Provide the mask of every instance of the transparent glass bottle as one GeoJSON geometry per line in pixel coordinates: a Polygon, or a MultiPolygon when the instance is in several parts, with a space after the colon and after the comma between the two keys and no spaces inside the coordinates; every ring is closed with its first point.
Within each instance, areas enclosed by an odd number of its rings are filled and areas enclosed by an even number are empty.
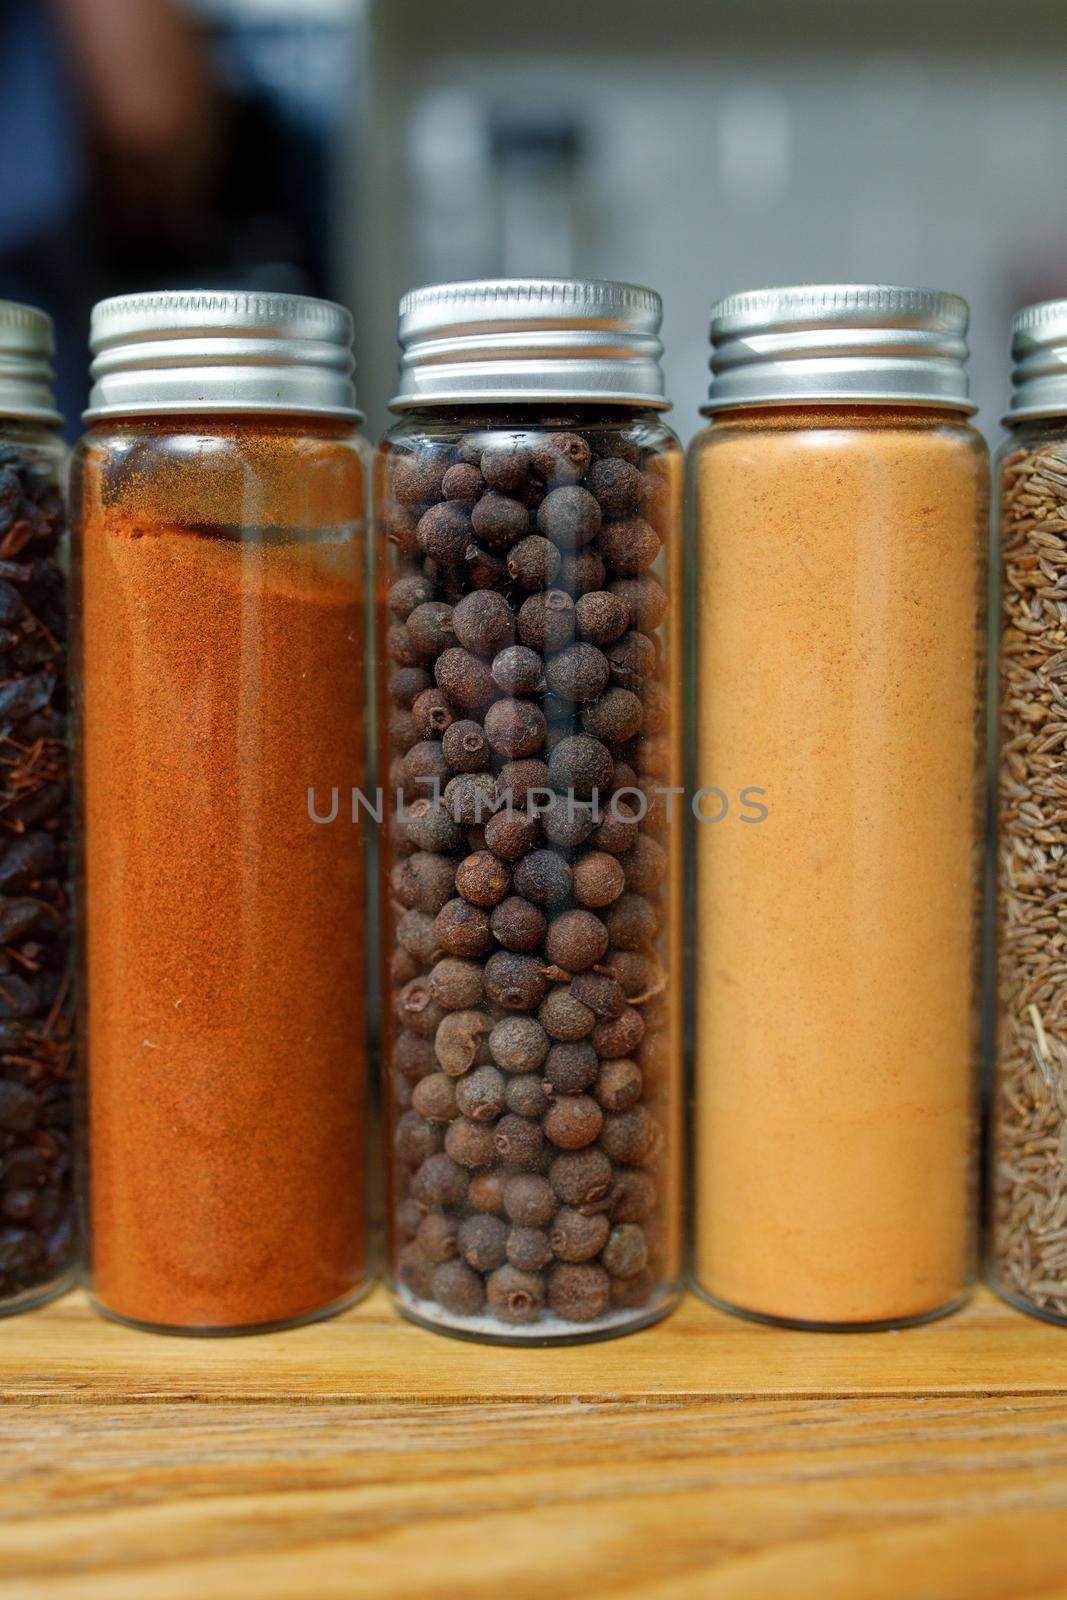
{"type": "Polygon", "coordinates": [[[659,1318],[676,1302],[680,1270],[681,860],[681,450],[662,420],[658,296],[625,285],[510,280],[418,290],[401,305],[402,417],[382,442],[376,470],[379,758],[386,794],[381,881],[385,966],[382,999],[390,1286],[404,1314],[440,1331],[505,1342],[545,1343],[620,1334],[659,1318]]]}
{"type": "Polygon", "coordinates": [[[700,798],[694,840],[695,1272],[699,1290],[723,1307],[768,1321],[815,1327],[899,1327],[958,1306],[974,1276],[984,774],[987,468],[984,442],[967,420],[966,305],[952,296],[878,286],[832,286],[736,295],[713,311],[711,423],[690,450],[696,545],[697,699],[693,737],[700,798]]]}
{"type": "Polygon", "coordinates": [[[365,449],[356,428],[348,313],[320,301],[239,294],[151,294],[102,303],[93,315],[96,388],[76,460],[79,731],[87,938],[89,1233],[93,1300],[108,1315],[157,1330],[225,1333],[302,1323],[348,1304],[365,1284],[363,850],[351,824],[351,793],[364,787],[365,449]]]}
{"type": "Polygon", "coordinates": [[[78,1245],[72,1179],[72,1079],[74,1068],[73,908],[71,890],[71,804],[67,733],[66,451],[52,393],[52,324],[43,311],[0,301],[0,728],[4,750],[0,774],[0,1316],[38,1305],[69,1287],[78,1273],[78,1245]]]}
{"type": "Polygon", "coordinates": [[[1067,300],[1026,307],[1013,321],[1014,388],[1006,438],[996,457],[999,527],[998,763],[997,1000],[990,1187],[989,1272],[993,1288],[1023,1310],[1067,1325],[1067,969],[1065,962],[1064,880],[1067,834],[1064,827],[1067,621],[1067,300]]]}

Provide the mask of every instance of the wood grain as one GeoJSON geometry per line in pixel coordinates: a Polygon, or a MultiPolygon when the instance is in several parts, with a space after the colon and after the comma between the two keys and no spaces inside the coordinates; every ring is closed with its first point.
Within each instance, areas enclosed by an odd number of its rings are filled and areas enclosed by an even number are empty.
{"type": "Polygon", "coordinates": [[[343,1318],[295,1333],[234,1341],[185,1341],[138,1334],[99,1320],[80,1295],[0,1326],[0,1600],[328,1600],[367,1597],[440,1600],[704,1600],[903,1600],[1067,1600],[1067,1334],[1024,1318],[982,1293],[960,1317],[898,1335],[806,1336],[744,1324],[691,1301],[659,1329],[608,1344],[546,1351],[492,1349],[436,1338],[397,1320],[379,1293],[343,1318]]]}

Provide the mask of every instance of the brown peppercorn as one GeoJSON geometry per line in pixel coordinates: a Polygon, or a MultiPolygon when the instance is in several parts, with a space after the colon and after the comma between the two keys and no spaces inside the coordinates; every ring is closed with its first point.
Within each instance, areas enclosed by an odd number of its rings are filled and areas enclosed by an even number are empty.
{"type": "Polygon", "coordinates": [[[549,588],[555,581],[560,570],[562,561],[559,549],[541,534],[530,534],[522,539],[509,550],[506,563],[511,579],[527,590],[541,590],[549,588]]]}
{"type": "Polygon", "coordinates": [[[519,810],[502,809],[490,818],[486,826],[486,843],[494,854],[508,861],[517,860],[535,848],[540,839],[542,824],[539,817],[519,810]]]}
{"type": "Polygon", "coordinates": [[[489,1048],[494,1060],[508,1073],[521,1074],[538,1071],[548,1055],[550,1043],[547,1033],[539,1021],[527,1015],[507,1017],[496,1023],[489,1036],[489,1048]]]}
{"type": "Polygon", "coordinates": [[[452,1078],[442,1072],[435,1072],[417,1082],[412,1093],[412,1105],[417,1112],[431,1122],[449,1123],[457,1114],[457,1105],[455,1085],[452,1078]]]}
{"type": "MultiPolygon", "coordinates": [[[[607,952],[609,943],[608,932],[601,919],[586,909],[573,909],[559,914],[549,924],[545,942],[546,955],[551,963],[571,973],[581,972],[597,963],[607,952]]],[[[450,949],[445,943],[440,926],[437,927],[438,939],[443,948],[450,949]]],[[[437,917],[439,924],[444,912],[437,917]]]]}
{"type": "Polygon", "coordinates": [[[472,904],[464,898],[457,898],[448,902],[437,915],[435,929],[439,946],[446,953],[463,957],[477,957],[488,953],[494,945],[488,914],[483,908],[472,904]]]}
{"type": "Polygon", "coordinates": [[[556,586],[576,598],[593,591],[601,590],[606,580],[605,564],[598,551],[589,547],[563,555],[556,586]]]}
{"type": "Polygon", "coordinates": [[[487,850],[472,853],[460,863],[455,875],[455,887],[465,900],[478,907],[490,907],[498,905],[507,895],[511,886],[511,869],[492,852],[487,850]]]}
{"type": "Polygon", "coordinates": [[[653,678],[659,668],[658,655],[652,639],[640,632],[632,630],[621,637],[607,652],[611,681],[620,687],[640,692],[647,681],[653,678]]]}
{"type": "Polygon", "coordinates": [[[626,995],[617,979],[609,974],[597,971],[586,971],[576,975],[572,981],[571,990],[574,997],[594,1012],[599,1019],[618,1017],[626,1007],[626,995]]]}
{"type": "Polygon", "coordinates": [[[586,733],[564,736],[553,748],[548,761],[549,779],[554,789],[562,794],[573,793],[578,799],[587,799],[610,785],[613,768],[613,761],[610,751],[597,739],[586,733]]]}
{"type": "Polygon", "coordinates": [[[445,498],[473,502],[484,492],[485,483],[481,473],[476,466],[465,462],[457,462],[446,471],[441,483],[441,490],[445,498]]]}
{"type": "Polygon", "coordinates": [[[411,1197],[429,1209],[443,1209],[461,1205],[465,1199],[468,1183],[468,1173],[445,1152],[430,1154],[422,1163],[411,1179],[411,1197]]]}
{"type": "Polygon", "coordinates": [[[473,1121],[482,1123],[495,1121],[504,1111],[506,1103],[506,1079],[499,1069],[487,1064],[469,1072],[457,1081],[455,1088],[455,1103],[460,1113],[473,1121]]]}
{"type": "Polygon", "coordinates": [[[622,520],[606,522],[602,529],[598,542],[600,550],[611,571],[623,577],[641,575],[651,566],[660,553],[661,541],[654,528],[641,517],[633,516],[622,520]]]}
{"type": "Polygon", "coordinates": [[[393,1048],[393,1064],[396,1070],[410,1081],[416,1081],[436,1071],[438,1066],[432,1040],[408,1029],[404,1029],[397,1034],[393,1048]]]}
{"type": "Polygon", "coordinates": [[[552,1251],[563,1262],[578,1263],[590,1260],[599,1254],[609,1237],[610,1223],[602,1213],[589,1215],[569,1207],[562,1207],[553,1219],[548,1236],[552,1251]]]}
{"type": "Polygon", "coordinates": [[[490,706],[484,718],[485,733],[494,751],[507,759],[531,757],[544,743],[546,731],[545,717],[539,707],[530,701],[518,699],[502,699],[490,706]]]}
{"type": "Polygon", "coordinates": [[[593,1031],[592,1042],[602,1058],[612,1059],[623,1058],[639,1046],[645,1035],[645,1024],[639,1008],[625,1005],[618,1016],[599,1022],[593,1031]]]}
{"type": "Polygon", "coordinates": [[[446,808],[455,821],[465,827],[484,824],[492,814],[498,798],[496,781],[490,772],[483,771],[459,773],[447,781],[443,797],[446,808]]]}
{"type": "Polygon", "coordinates": [[[457,1317],[474,1317],[482,1311],[485,1301],[485,1290],[481,1277],[462,1260],[456,1259],[442,1264],[435,1269],[431,1283],[431,1297],[446,1310],[457,1317]]]}
{"type": "Polygon", "coordinates": [[[595,1014],[587,1007],[574,998],[569,987],[560,985],[550,992],[540,1007],[538,1017],[547,1034],[556,1041],[569,1042],[584,1038],[591,1033],[596,1021],[595,1014]]]}
{"type": "Polygon", "coordinates": [[[602,1149],[594,1146],[579,1151],[565,1152],[555,1158],[549,1170],[549,1180],[555,1193],[563,1204],[578,1208],[595,1207],[607,1199],[613,1176],[612,1163],[602,1149]]]}
{"type": "Polygon", "coordinates": [[[574,638],[576,630],[575,602],[560,587],[531,595],[521,604],[517,619],[518,634],[522,643],[543,655],[561,649],[574,638]]]}
{"type": "Polygon", "coordinates": [[[544,687],[544,663],[540,655],[525,645],[517,644],[506,646],[493,660],[491,670],[494,681],[499,689],[507,695],[521,695],[539,693],[544,687]]]}
{"type": "Polygon", "coordinates": [[[647,572],[638,577],[614,579],[609,585],[611,592],[620,596],[628,604],[634,628],[649,634],[660,626],[666,615],[668,607],[667,593],[655,575],[647,572]]]}
{"type": "Polygon", "coordinates": [[[600,506],[590,491],[575,485],[565,485],[551,491],[538,507],[537,520],[539,531],[563,550],[573,550],[588,543],[598,535],[603,517],[600,506]]]}
{"type": "Polygon", "coordinates": [[[599,1059],[592,1045],[587,1040],[553,1044],[545,1061],[544,1076],[547,1086],[556,1093],[567,1096],[580,1095],[593,1084],[597,1076],[599,1059]]]}
{"type": "Polygon", "coordinates": [[[394,1007],[396,1018],[400,1026],[428,1038],[432,1038],[445,1014],[440,1006],[433,1000],[428,984],[424,978],[420,977],[406,984],[395,998],[394,1007]]]}
{"type": "Polygon", "coordinates": [[[472,1176],[467,1198],[469,1206],[475,1211],[498,1215],[504,1214],[503,1198],[505,1179],[503,1174],[483,1170],[477,1172],[472,1176]]]}
{"type": "Polygon", "coordinates": [[[550,1182],[542,1176],[530,1174],[522,1174],[508,1178],[504,1184],[503,1193],[504,1211],[516,1226],[542,1227],[552,1219],[557,1208],[556,1196],[550,1182]]]}
{"type": "Polygon", "coordinates": [[[638,1105],[624,1111],[605,1113],[600,1139],[601,1148],[611,1160],[629,1165],[639,1165],[648,1154],[654,1135],[652,1121],[645,1107],[638,1105]]]}
{"type": "Polygon", "coordinates": [[[416,1298],[427,1299],[432,1296],[432,1276],[434,1267],[416,1243],[412,1242],[406,1245],[398,1252],[396,1274],[398,1283],[416,1298]]]}
{"type": "Polygon", "coordinates": [[[546,1233],[543,1229],[535,1228],[512,1227],[508,1232],[506,1252],[509,1263],[521,1271],[538,1272],[551,1263],[553,1256],[553,1250],[546,1233]]]}
{"type": "Polygon", "coordinates": [[[487,960],[485,971],[485,988],[490,1000],[510,1010],[530,1012],[538,1008],[547,991],[548,983],[543,963],[538,957],[499,950],[487,960]]]}
{"type": "Polygon", "coordinates": [[[635,737],[642,727],[643,709],[641,700],[632,691],[616,686],[610,686],[594,703],[583,705],[581,712],[581,724],[586,733],[614,745],[622,744],[635,737]]]}
{"type": "Polygon", "coordinates": [[[481,967],[475,962],[447,956],[435,965],[429,976],[429,986],[432,997],[447,1011],[465,1010],[477,1007],[484,998],[484,991],[481,967]]]}
{"type": "Polygon", "coordinates": [[[634,1277],[646,1268],[648,1260],[648,1246],[643,1230],[635,1224],[622,1224],[613,1228],[601,1258],[604,1268],[615,1277],[626,1279],[634,1277]]]}
{"type": "Polygon", "coordinates": [[[597,646],[604,647],[616,642],[629,628],[629,609],[621,598],[606,591],[599,590],[586,593],[577,598],[575,610],[578,634],[581,639],[597,646]]]}
{"type": "Polygon", "coordinates": [[[520,896],[512,895],[495,908],[491,917],[491,929],[498,943],[510,951],[529,952],[538,948],[543,941],[547,925],[546,919],[537,906],[520,896]]]}
{"type": "Polygon", "coordinates": [[[530,1072],[519,1075],[513,1075],[507,1078],[505,1092],[505,1104],[507,1110],[519,1116],[538,1119],[543,1116],[550,1103],[549,1096],[539,1078],[530,1072]]]}
{"type": "Polygon", "coordinates": [[[564,1095],[555,1101],[543,1118],[542,1125],[545,1135],[556,1147],[567,1150],[578,1150],[594,1143],[600,1132],[603,1120],[603,1112],[595,1100],[585,1095],[564,1095]]]}
{"type": "Polygon", "coordinates": [[[449,466],[447,454],[431,448],[410,453],[394,452],[390,456],[392,494],[401,505],[430,504],[440,498],[443,480],[449,466]]]}
{"type": "Polygon", "coordinates": [[[518,862],[514,869],[514,885],[516,890],[528,900],[542,906],[556,906],[564,902],[571,894],[573,878],[572,869],[565,859],[553,850],[544,849],[533,851],[518,862]]]}
{"type": "Polygon", "coordinates": [[[420,739],[441,739],[452,723],[454,714],[447,696],[439,688],[428,688],[418,695],[412,705],[411,710],[416,730],[420,739]]]}
{"type": "Polygon", "coordinates": [[[604,1269],[594,1264],[575,1264],[561,1263],[553,1268],[548,1278],[548,1303],[552,1311],[564,1320],[588,1324],[607,1313],[610,1302],[610,1279],[604,1269]]]}
{"type": "Polygon", "coordinates": [[[460,1116],[450,1123],[445,1132],[445,1149],[450,1158],[461,1167],[471,1169],[490,1166],[493,1162],[496,1154],[493,1126],[460,1116]]]}
{"type": "Polygon", "coordinates": [[[410,573],[396,579],[391,586],[388,595],[388,604],[391,611],[400,621],[404,621],[418,605],[432,599],[434,592],[433,582],[421,573],[410,573]]]}
{"type": "Polygon", "coordinates": [[[435,1211],[422,1217],[416,1233],[417,1242],[427,1260],[436,1265],[456,1257],[459,1252],[458,1239],[458,1222],[435,1211]]]}
{"type": "Polygon", "coordinates": [[[613,796],[602,814],[603,819],[590,837],[590,842],[597,850],[620,856],[632,849],[639,836],[639,823],[636,810],[625,795],[613,796]]]}
{"type": "Polygon", "coordinates": [[[455,501],[445,501],[433,506],[420,517],[416,531],[418,547],[424,555],[444,565],[456,565],[462,561],[472,532],[471,516],[466,507],[455,501]]]}
{"type": "Polygon", "coordinates": [[[528,534],[530,525],[529,509],[522,501],[489,489],[474,506],[471,519],[475,534],[487,544],[501,548],[512,546],[528,534]]]}
{"type": "Polygon", "coordinates": [[[544,1143],[544,1136],[540,1124],[536,1121],[507,1113],[490,1130],[497,1155],[510,1169],[531,1170],[537,1166],[544,1143]]]}
{"type": "Polygon", "coordinates": [[[473,1010],[446,1013],[439,1024],[434,1037],[435,1052],[440,1066],[451,1077],[459,1077],[473,1065],[477,1056],[480,1039],[489,1033],[492,1023],[483,1013],[473,1010]]]}
{"type": "Polygon", "coordinates": [[[625,876],[622,867],[614,856],[608,853],[595,851],[587,854],[576,863],[573,874],[573,889],[574,897],[580,905],[589,908],[600,908],[611,904],[622,892],[625,885],[625,876]]]}
{"type": "Polygon", "coordinates": [[[601,1107],[611,1112],[627,1110],[639,1101],[643,1092],[643,1076],[635,1061],[627,1057],[604,1061],[600,1068],[594,1087],[594,1094],[601,1107]]]}
{"type": "Polygon", "coordinates": [[[547,805],[538,808],[540,826],[546,838],[553,844],[563,849],[576,849],[588,839],[596,825],[596,814],[591,804],[580,800],[569,790],[567,794],[555,794],[547,805]]]}
{"type": "Polygon", "coordinates": [[[424,1119],[415,1110],[405,1112],[397,1121],[394,1130],[394,1148],[399,1159],[408,1165],[419,1166],[442,1149],[443,1137],[440,1128],[424,1119]]]}
{"type": "Polygon", "coordinates": [[[448,782],[450,774],[450,768],[444,756],[441,742],[436,740],[421,740],[412,746],[404,758],[405,783],[417,793],[427,795],[448,782]]]}
{"type": "Polygon", "coordinates": [[[604,457],[594,463],[587,476],[587,484],[590,491],[597,499],[605,515],[611,517],[624,516],[635,510],[640,497],[642,486],[641,474],[635,465],[618,457],[604,457]]]}
{"type": "Polygon", "coordinates": [[[659,919],[651,902],[644,896],[627,892],[604,912],[604,921],[608,931],[610,942],[616,949],[635,951],[647,949],[657,936],[659,929],[659,919]]]}
{"type": "Polygon", "coordinates": [[[488,666],[467,650],[459,647],[453,647],[444,651],[434,664],[434,675],[438,686],[454,704],[465,710],[481,710],[493,699],[495,688],[488,666]]]}
{"type": "Polygon", "coordinates": [[[458,1236],[459,1252],[470,1267],[483,1274],[493,1272],[505,1262],[507,1255],[508,1224],[501,1218],[486,1214],[478,1214],[465,1219],[459,1227],[458,1236]]]}
{"type": "Polygon", "coordinates": [[[431,601],[419,605],[409,614],[405,625],[406,631],[414,647],[421,655],[435,657],[455,642],[452,623],[453,607],[441,602],[431,601]]]}
{"type": "Polygon", "coordinates": [[[453,721],[447,729],[441,743],[444,759],[453,772],[463,774],[476,773],[484,770],[489,764],[489,746],[480,723],[469,719],[453,721]]]}
{"type": "Polygon", "coordinates": [[[515,1326],[535,1322],[544,1306],[545,1290],[543,1278],[536,1274],[519,1270],[511,1265],[503,1265],[492,1274],[485,1285],[490,1312],[499,1320],[515,1326]]]}
{"type": "Polygon", "coordinates": [[[480,459],[480,470],[487,484],[505,493],[516,493],[524,489],[530,470],[530,453],[524,446],[513,443],[497,443],[483,449],[480,459]]]}
{"type": "Polygon", "coordinates": [[[409,711],[418,695],[430,686],[429,674],[421,667],[400,667],[391,673],[388,680],[388,692],[391,699],[398,708],[409,711]]]}
{"type": "Polygon", "coordinates": [[[657,1196],[655,1183],[648,1173],[634,1169],[622,1169],[617,1174],[609,1195],[609,1214],[615,1223],[639,1223],[646,1219],[655,1208],[657,1196]]]}
{"type": "Polygon", "coordinates": [[[490,590],[476,590],[464,596],[456,605],[453,612],[453,627],[459,644],[478,656],[491,656],[512,639],[515,625],[515,617],[506,599],[497,592],[490,590]]]}
{"type": "Polygon", "coordinates": [[[498,774],[498,789],[506,804],[512,809],[527,809],[531,792],[538,791],[537,799],[543,797],[548,788],[548,769],[546,763],[536,758],[504,763],[498,774]]]}
{"type": "Polygon", "coordinates": [[[530,453],[533,470],[549,485],[572,484],[580,481],[589,467],[592,453],[589,444],[580,435],[570,432],[557,432],[537,439],[531,446],[530,453]]]}
{"type": "Polygon", "coordinates": [[[580,641],[570,645],[546,661],[546,681],[550,690],[563,699],[584,702],[596,700],[603,692],[609,680],[609,663],[606,656],[596,646],[580,641]]]}

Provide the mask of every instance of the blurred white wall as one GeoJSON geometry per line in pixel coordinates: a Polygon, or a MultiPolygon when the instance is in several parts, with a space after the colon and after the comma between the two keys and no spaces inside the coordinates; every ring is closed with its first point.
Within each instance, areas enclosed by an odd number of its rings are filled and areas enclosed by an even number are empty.
{"type": "Polygon", "coordinates": [[[382,425],[394,375],[395,298],[415,281],[507,271],[572,272],[648,282],[664,294],[668,377],[683,438],[695,431],[706,379],[706,324],[711,299],[738,288],[803,280],[897,280],[958,290],[973,302],[974,390],[991,436],[1006,397],[1006,325],[1019,301],[1067,291],[1067,74],[1067,7],[1062,0],[895,0],[893,7],[872,7],[857,0],[493,0],[369,0],[361,92],[353,132],[356,166],[348,203],[347,257],[358,320],[361,387],[373,426],[382,425]]]}

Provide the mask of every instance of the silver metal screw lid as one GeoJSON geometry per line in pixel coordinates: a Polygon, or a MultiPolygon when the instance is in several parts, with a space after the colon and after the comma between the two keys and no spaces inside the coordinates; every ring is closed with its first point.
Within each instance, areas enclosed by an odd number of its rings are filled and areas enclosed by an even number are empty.
{"type": "Polygon", "coordinates": [[[55,424],[63,421],[56,408],[53,389],[54,375],[52,361],[54,350],[53,324],[51,318],[41,310],[11,301],[0,301],[0,416],[55,424]]]}
{"type": "Polygon", "coordinates": [[[231,291],[158,291],[115,297],[98,303],[91,314],[92,387],[86,421],[109,416],[196,412],[309,413],[357,419],[351,348],[353,329],[350,313],[334,303],[297,295],[231,291]]]}
{"type": "Polygon", "coordinates": [[[666,408],[659,336],[663,306],[658,294],[639,286],[608,281],[557,279],[487,279],[427,286],[409,292],[400,302],[398,337],[401,348],[400,389],[391,406],[395,410],[430,404],[540,403],[567,402],[666,408]]]}
{"type": "Polygon", "coordinates": [[[968,305],[961,297],[937,291],[896,286],[835,284],[774,288],[735,294],[713,306],[711,325],[711,381],[705,414],[736,406],[769,406],[796,402],[923,405],[973,412],[966,373],[968,305]]]}
{"type": "Polygon", "coordinates": [[[1011,351],[1013,363],[1011,404],[1004,420],[1010,422],[1030,417],[1067,416],[1067,298],[1030,305],[1013,318],[1011,351]]]}

